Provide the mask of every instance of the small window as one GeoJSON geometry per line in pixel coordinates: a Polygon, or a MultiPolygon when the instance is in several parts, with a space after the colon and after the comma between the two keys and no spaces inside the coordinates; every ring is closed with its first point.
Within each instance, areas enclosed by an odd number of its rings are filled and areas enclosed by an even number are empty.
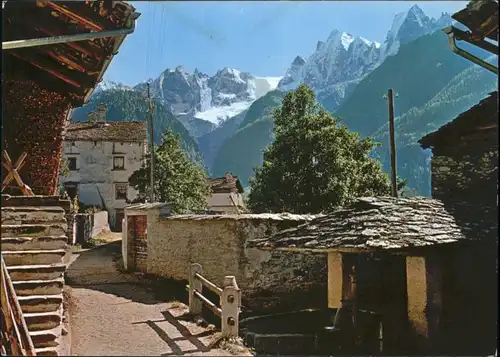
{"type": "Polygon", "coordinates": [[[126,200],[127,198],[128,183],[118,183],[116,184],[115,185],[115,199],[120,200],[126,200]]]}
{"type": "Polygon", "coordinates": [[[77,162],[76,158],[68,158],[67,161],[68,165],[68,169],[71,171],[76,171],[77,169],[77,162]]]}
{"type": "Polygon", "coordinates": [[[122,156],[117,156],[113,158],[113,169],[116,170],[123,170],[124,168],[124,157],[122,156]]]}

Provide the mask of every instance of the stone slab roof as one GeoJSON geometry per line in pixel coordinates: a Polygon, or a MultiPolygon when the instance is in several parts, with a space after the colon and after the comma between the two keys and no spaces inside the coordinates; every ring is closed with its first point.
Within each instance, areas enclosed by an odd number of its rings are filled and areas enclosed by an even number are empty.
{"type": "Polygon", "coordinates": [[[208,183],[210,186],[213,193],[225,193],[236,192],[243,193],[244,191],[243,187],[240,181],[237,176],[233,176],[228,172],[225,177],[211,178],[207,178],[208,183]]]}
{"type": "Polygon", "coordinates": [[[481,130],[494,129],[498,129],[498,92],[493,92],[477,104],[461,114],[452,121],[444,125],[437,130],[425,136],[418,141],[424,149],[448,142],[456,142],[460,140],[460,136],[481,130]]]}
{"type": "Polygon", "coordinates": [[[147,127],[146,122],[141,122],[136,121],[132,122],[109,122],[103,125],[103,124],[84,122],[71,123],[66,127],[65,141],[101,141],[124,142],[141,142],[147,140],[147,127]]]}
{"type": "Polygon", "coordinates": [[[171,206],[171,203],[167,203],[157,202],[155,203],[143,203],[135,204],[125,207],[125,210],[141,210],[160,209],[167,208],[171,206]]]}
{"type": "Polygon", "coordinates": [[[397,249],[432,246],[439,244],[455,242],[466,239],[453,217],[446,211],[442,202],[437,200],[421,197],[403,198],[381,197],[373,198],[358,198],[350,205],[331,213],[314,219],[300,226],[281,231],[266,239],[253,241],[251,245],[264,249],[305,250],[321,252],[334,251],[368,251],[397,249]]]}
{"type": "Polygon", "coordinates": [[[197,214],[174,215],[166,217],[163,219],[174,220],[194,220],[198,221],[207,220],[260,220],[285,221],[309,221],[318,216],[312,215],[303,215],[284,213],[278,214],[220,214],[216,215],[204,214],[197,214]]]}

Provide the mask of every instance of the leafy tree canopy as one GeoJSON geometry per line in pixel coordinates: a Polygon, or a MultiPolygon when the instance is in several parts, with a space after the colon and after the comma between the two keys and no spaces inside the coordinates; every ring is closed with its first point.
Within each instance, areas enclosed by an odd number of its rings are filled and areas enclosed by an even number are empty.
{"type": "MultiPolygon", "coordinates": [[[[155,200],[162,202],[168,202],[173,204],[173,212],[178,214],[205,209],[207,204],[207,197],[210,192],[210,188],[207,181],[203,169],[192,162],[182,150],[179,136],[174,134],[170,129],[167,129],[159,146],[155,147],[155,163],[154,167],[155,183],[155,200]]],[[[143,201],[149,197],[150,189],[150,168],[151,162],[148,154],[145,165],[133,173],[129,179],[129,184],[139,192],[139,200],[143,201]]]]}
{"type": "Polygon", "coordinates": [[[349,131],[345,125],[339,125],[340,119],[334,117],[317,103],[314,92],[305,85],[301,85],[296,91],[288,93],[284,98],[281,106],[273,111],[275,140],[264,152],[264,161],[262,166],[254,169],[254,177],[250,179],[251,190],[248,201],[250,208],[256,212],[320,213],[344,205],[355,197],[385,195],[390,194],[390,184],[387,176],[382,170],[379,162],[368,156],[376,145],[370,138],[360,139],[358,134],[349,131]]]}

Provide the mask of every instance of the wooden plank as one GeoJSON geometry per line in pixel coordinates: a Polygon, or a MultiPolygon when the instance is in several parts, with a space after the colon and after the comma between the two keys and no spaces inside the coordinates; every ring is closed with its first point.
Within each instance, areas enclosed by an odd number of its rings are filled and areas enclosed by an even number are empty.
{"type": "Polygon", "coordinates": [[[2,289],[1,293],[2,305],[2,313],[5,320],[6,326],[2,326],[2,333],[8,336],[10,341],[10,349],[12,354],[26,356],[36,356],[35,348],[32,341],[20,306],[17,297],[4,261],[2,255],[1,262],[1,279],[2,289]]]}
{"type": "Polygon", "coordinates": [[[222,296],[222,292],[223,290],[199,274],[197,273],[196,272],[195,277],[199,279],[203,285],[213,292],[219,295],[220,296],[222,296]]]}
{"type": "Polygon", "coordinates": [[[104,27],[95,23],[95,22],[85,17],[81,16],[70,10],[63,5],[58,5],[52,1],[48,1],[44,3],[54,10],[61,13],[65,15],[69,18],[79,23],[83,24],[91,30],[98,31],[103,31],[104,27]]]}
{"type": "MultiPolygon", "coordinates": [[[[3,166],[7,169],[8,173],[8,177],[10,174],[14,178],[22,192],[26,196],[34,196],[34,195],[30,187],[23,182],[17,170],[17,167],[12,167],[12,162],[8,153],[4,150],[2,154],[5,161],[2,162],[3,166]]],[[[27,155],[26,153],[23,153],[17,161],[19,163],[19,167],[23,162],[27,155]]],[[[9,181],[5,181],[5,183],[2,187],[2,192],[6,186],[10,183],[10,178],[9,181]]]]}
{"type": "Polygon", "coordinates": [[[47,72],[55,77],[60,79],[65,82],[77,88],[82,88],[82,86],[77,82],[60,73],[60,72],[50,68],[48,66],[43,60],[39,59],[38,60],[25,55],[22,55],[13,51],[10,51],[9,54],[20,59],[25,61],[38,68],[46,72],[47,72]]]}
{"type": "Polygon", "coordinates": [[[195,296],[201,300],[213,313],[220,317],[221,317],[222,313],[222,310],[219,308],[213,303],[196,290],[194,292],[195,296]]]}

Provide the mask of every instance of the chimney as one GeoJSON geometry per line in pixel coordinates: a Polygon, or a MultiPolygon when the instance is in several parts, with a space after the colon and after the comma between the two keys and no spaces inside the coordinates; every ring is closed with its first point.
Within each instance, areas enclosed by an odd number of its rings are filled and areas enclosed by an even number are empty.
{"type": "Polygon", "coordinates": [[[88,115],[88,122],[91,123],[96,123],[97,121],[97,113],[93,112],[89,112],[88,115]]]}
{"type": "Polygon", "coordinates": [[[97,108],[98,118],[98,122],[104,124],[106,123],[106,112],[107,108],[105,104],[99,104],[97,108]]]}
{"type": "Polygon", "coordinates": [[[233,192],[236,192],[237,190],[236,183],[236,179],[232,176],[231,172],[226,172],[225,176],[225,180],[227,184],[231,187],[231,191],[233,192]]]}

